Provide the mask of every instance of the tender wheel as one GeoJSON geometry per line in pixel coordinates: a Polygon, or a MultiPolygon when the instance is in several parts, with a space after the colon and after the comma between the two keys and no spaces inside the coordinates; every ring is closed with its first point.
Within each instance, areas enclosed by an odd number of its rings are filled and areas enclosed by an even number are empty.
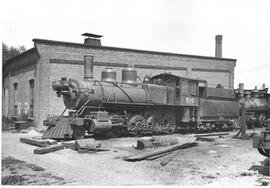
{"type": "Polygon", "coordinates": [[[176,121],[174,116],[173,115],[169,115],[167,114],[162,120],[162,129],[165,133],[169,134],[173,134],[176,128],[176,121]]]}
{"type": "Polygon", "coordinates": [[[132,117],[129,121],[128,131],[132,134],[137,135],[142,129],[145,125],[145,120],[143,116],[139,115],[136,115],[132,117]]]}

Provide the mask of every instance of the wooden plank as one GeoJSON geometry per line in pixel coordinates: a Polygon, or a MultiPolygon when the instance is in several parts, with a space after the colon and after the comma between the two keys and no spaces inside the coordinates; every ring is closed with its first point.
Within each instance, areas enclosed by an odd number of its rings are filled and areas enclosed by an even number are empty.
{"type": "Polygon", "coordinates": [[[206,141],[211,142],[215,142],[216,139],[214,138],[201,137],[197,137],[197,139],[195,140],[206,141]]]}
{"type": "Polygon", "coordinates": [[[146,153],[138,154],[133,156],[125,157],[124,156],[124,160],[129,161],[137,161],[146,159],[146,158],[162,154],[163,153],[165,153],[173,151],[180,149],[183,149],[189,147],[197,146],[199,144],[195,142],[190,142],[188,143],[182,144],[178,144],[174,145],[159,149],[146,153]]]}
{"type": "Polygon", "coordinates": [[[31,138],[20,138],[20,142],[28,144],[37,146],[42,147],[48,146],[49,144],[44,140],[39,140],[31,138]]]}
{"type": "Polygon", "coordinates": [[[181,150],[177,150],[175,151],[170,155],[159,163],[163,166],[164,166],[170,162],[173,158],[179,154],[181,150]]]}
{"type": "Polygon", "coordinates": [[[58,143],[56,140],[50,139],[46,139],[43,141],[45,141],[50,145],[54,145],[58,143]]]}
{"type": "Polygon", "coordinates": [[[79,151],[77,152],[81,154],[86,153],[96,153],[98,151],[84,149],[80,149],[76,151],[79,151]]]}
{"type": "Polygon", "coordinates": [[[92,147],[82,147],[81,149],[89,150],[98,151],[110,151],[110,149],[106,148],[94,147],[90,146],[92,147]]]}
{"type": "Polygon", "coordinates": [[[57,151],[59,150],[63,150],[64,148],[65,147],[61,144],[56,144],[58,145],[50,145],[45,147],[39,148],[34,149],[34,154],[44,154],[57,151]]]}
{"type": "Polygon", "coordinates": [[[217,136],[222,136],[229,135],[229,133],[214,133],[212,134],[202,134],[194,135],[194,137],[204,137],[217,136]]]}
{"type": "Polygon", "coordinates": [[[173,152],[166,152],[168,153],[163,153],[159,155],[152,156],[145,159],[146,160],[154,160],[162,157],[168,155],[172,153],[173,152]]]}

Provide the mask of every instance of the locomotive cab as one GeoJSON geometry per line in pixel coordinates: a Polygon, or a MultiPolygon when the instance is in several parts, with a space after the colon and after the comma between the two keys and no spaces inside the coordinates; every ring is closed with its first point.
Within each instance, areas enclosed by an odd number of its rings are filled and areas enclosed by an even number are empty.
{"type": "Polygon", "coordinates": [[[173,104],[179,106],[198,106],[199,104],[199,82],[204,82],[206,85],[206,81],[202,80],[195,79],[183,77],[179,77],[171,74],[165,73],[163,74],[157,75],[153,77],[150,79],[150,83],[153,84],[167,86],[168,90],[170,89],[173,90],[174,99],[173,100],[173,104]]]}

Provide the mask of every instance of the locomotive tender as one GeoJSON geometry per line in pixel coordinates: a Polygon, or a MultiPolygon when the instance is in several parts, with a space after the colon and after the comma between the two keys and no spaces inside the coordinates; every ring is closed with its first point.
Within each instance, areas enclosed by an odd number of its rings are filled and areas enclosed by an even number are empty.
{"type": "Polygon", "coordinates": [[[52,86],[59,97],[63,96],[64,103],[66,108],[74,112],[67,117],[47,118],[44,125],[49,126],[47,133],[54,127],[66,125],[70,127],[68,134],[64,137],[82,138],[86,133],[101,133],[112,132],[116,137],[127,133],[132,135],[161,133],[170,134],[175,132],[190,131],[213,130],[224,130],[232,128],[234,121],[238,119],[239,113],[239,103],[235,97],[233,91],[222,87],[212,88],[207,86],[207,82],[203,80],[176,76],[168,73],[159,74],[150,78],[146,77],[143,82],[137,83],[137,71],[132,67],[122,69],[122,82],[116,82],[116,72],[111,69],[107,69],[102,72],[102,80],[97,80],[93,79],[93,56],[84,56],[84,80],[79,80],[62,78],[61,80],[53,82],[52,86]]]}

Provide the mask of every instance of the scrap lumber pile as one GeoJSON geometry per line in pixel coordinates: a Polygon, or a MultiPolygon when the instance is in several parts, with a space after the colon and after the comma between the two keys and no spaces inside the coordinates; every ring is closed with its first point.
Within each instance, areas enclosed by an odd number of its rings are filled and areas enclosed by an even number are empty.
{"type": "Polygon", "coordinates": [[[101,151],[109,151],[109,149],[105,148],[101,148],[101,143],[95,141],[95,139],[91,138],[89,139],[80,139],[76,140],[74,146],[75,146],[75,150],[77,150],[79,154],[80,153],[93,153],[101,151]]]}
{"type": "Polygon", "coordinates": [[[167,138],[151,137],[145,137],[141,138],[137,140],[137,144],[136,149],[141,150],[146,148],[150,148],[164,146],[169,146],[171,145],[178,144],[178,140],[175,138],[167,138]]]}
{"type": "Polygon", "coordinates": [[[41,139],[34,137],[32,138],[20,138],[20,142],[28,144],[37,146],[42,147],[44,147],[50,145],[57,144],[57,141],[50,139],[41,139]]]}
{"type": "Polygon", "coordinates": [[[35,137],[31,137],[33,138],[20,138],[20,142],[36,146],[38,146],[38,148],[35,148],[33,152],[35,153],[33,154],[43,154],[52,152],[64,149],[64,146],[56,141],[51,139],[43,139],[35,137]]]}
{"type": "Polygon", "coordinates": [[[64,148],[65,147],[61,144],[54,144],[56,145],[51,145],[44,147],[34,149],[34,154],[44,154],[60,150],[63,150],[64,148]]]}
{"type": "Polygon", "coordinates": [[[217,139],[212,137],[219,136],[217,137],[221,138],[226,135],[229,135],[229,133],[215,133],[213,134],[202,134],[194,135],[195,138],[196,136],[196,140],[205,141],[211,142],[215,142],[216,140],[217,139]]]}
{"type": "Polygon", "coordinates": [[[103,148],[101,147],[101,143],[97,142],[93,138],[87,139],[82,139],[70,141],[66,141],[61,143],[51,139],[44,139],[37,137],[34,137],[30,138],[20,138],[20,142],[27,144],[33,145],[38,147],[33,150],[34,154],[43,154],[53,152],[67,148],[78,151],[78,153],[93,153],[101,151],[108,151],[111,149],[103,148]]]}
{"type": "Polygon", "coordinates": [[[170,156],[161,162],[161,165],[165,166],[168,162],[172,160],[180,151],[181,150],[186,148],[193,147],[198,145],[198,143],[194,142],[187,142],[189,143],[181,144],[177,144],[152,151],[151,152],[143,153],[131,156],[124,157],[124,160],[127,161],[138,161],[150,159],[151,160],[157,159],[157,158],[165,156],[169,154],[171,154],[170,156]]]}

